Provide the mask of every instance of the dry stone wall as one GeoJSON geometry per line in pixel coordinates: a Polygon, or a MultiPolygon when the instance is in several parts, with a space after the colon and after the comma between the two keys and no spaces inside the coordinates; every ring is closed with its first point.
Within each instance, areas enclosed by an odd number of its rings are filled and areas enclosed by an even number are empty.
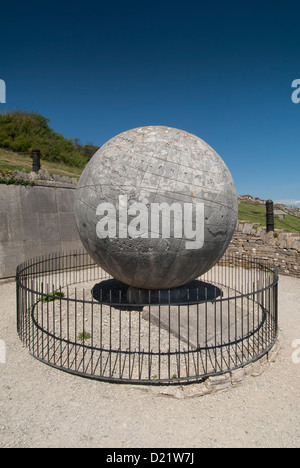
{"type": "Polygon", "coordinates": [[[275,232],[271,232],[267,233],[265,228],[258,227],[249,223],[239,223],[228,248],[227,252],[234,253],[241,255],[252,256],[264,260],[269,260],[271,264],[278,268],[279,274],[294,276],[300,278],[300,235],[295,233],[275,232]]]}

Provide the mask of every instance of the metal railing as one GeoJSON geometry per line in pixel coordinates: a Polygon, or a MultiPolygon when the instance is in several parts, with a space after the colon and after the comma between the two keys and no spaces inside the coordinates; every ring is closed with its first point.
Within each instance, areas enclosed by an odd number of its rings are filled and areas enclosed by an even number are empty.
{"type": "Polygon", "coordinates": [[[33,356],[47,364],[74,374],[106,381],[142,384],[179,384],[199,381],[206,377],[227,372],[243,366],[258,359],[270,350],[276,341],[278,329],[278,274],[268,263],[230,255],[225,256],[207,273],[180,290],[144,292],[134,290],[110,277],[84,252],[74,252],[67,254],[56,254],[28,261],[18,267],[16,279],[17,289],[17,327],[20,338],[33,356]]]}

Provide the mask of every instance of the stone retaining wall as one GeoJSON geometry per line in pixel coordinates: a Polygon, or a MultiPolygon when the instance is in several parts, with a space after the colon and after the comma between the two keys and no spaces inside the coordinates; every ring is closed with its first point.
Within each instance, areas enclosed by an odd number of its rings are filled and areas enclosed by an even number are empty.
{"type": "Polygon", "coordinates": [[[0,279],[14,277],[18,265],[28,259],[55,252],[70,252],[71,250],[83,248],[77,230],[74,212],[74,199],[76,185],[68,183],[47,182],[43,180],[36,182],[40,185],[30,186],[0,185],[0,279]]]}
{"type": "Polygon", "coordinates": [[[280,274],[294,276],[300,278],[300,235],[292,233],[274,232],[267,233],[265,228],[257,228],[255,225],[247,223],[239,223],[227,251],[229,253],[235,253],[241,255],[253,256],[263,260],[269,260],[271,264],[277,267],[280,274]]]}

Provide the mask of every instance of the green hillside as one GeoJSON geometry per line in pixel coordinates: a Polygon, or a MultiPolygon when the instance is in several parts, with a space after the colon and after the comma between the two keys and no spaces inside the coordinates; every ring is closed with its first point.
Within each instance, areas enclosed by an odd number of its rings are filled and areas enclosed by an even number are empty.
{"type": "MultiPolygon", "coordinates": [[[[257,227],[261,226],[266,227],[266,210],[265,206],[249,204],[245,203],[239,203],[239,219],[241,222],[243,221],[257,225],[257,227]]],[[[300,217],[287,214],[283,220],[278,219],[278,215],[274,215],[274,223],[275,229],[281,229],[285,231],[292,232],[300,232],[300,217]]]]}
{"type": "Polygon", "coordinates": [[[67,139],[61,134],[53,130],[49,125],[49,120],[36,112],[15,111],[0,113],[0,149],[19,154],[31,152],[32,149],[36,148],[40,149],[43,159],[48,162],[55,162],[62,163],[71,167],[83,168],[99,147],[92,145],[94,144],[81,145],[79,138],[67,139]]]}
{"type": "MultiPolygon", "coordinates": [[[[6,174],[10,175],[16,170],[20,171],[25,170],[25,172],[30,173],[32,169],[33,160],[31,154],[22,154],[15,152],[5,150],[0,147],[0,178],[6,175],[6,174]]],[[[56,174],[62,176],[74,177],[78,177],[81,175],[83,168],[67,164],[63,162],[56,161],[42,156],[41,159],[41,169],[44,171],[48,171],[50,175],[56,174]]]]}

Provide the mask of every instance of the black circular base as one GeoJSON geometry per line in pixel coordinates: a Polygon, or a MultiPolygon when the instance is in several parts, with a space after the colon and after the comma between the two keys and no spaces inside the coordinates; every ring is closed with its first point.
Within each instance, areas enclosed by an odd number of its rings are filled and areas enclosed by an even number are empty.
{"type": "Polygon", "coordinates": [[[131,306],[141,306],[157,304],[169,305],[196,304],[200,302],[210,302],[223,295],[222,290],[212,284],[197,280],[195,280],[183,286],[170,289],[152,290],[139,289],[131,287],[115,279],[109,279],[95,285],[92,291],[94,299],[102,303],[127,308],[131,306]]]}

